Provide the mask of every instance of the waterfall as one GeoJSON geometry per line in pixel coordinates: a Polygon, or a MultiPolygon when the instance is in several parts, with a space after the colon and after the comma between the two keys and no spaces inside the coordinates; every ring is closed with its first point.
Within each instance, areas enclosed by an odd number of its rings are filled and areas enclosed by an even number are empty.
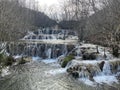
{"type": "Polygon", "coordinates": [[[70,62],[68,66],[67,64],[67,72],[69,73],[73,73],[77,72],[79,75],[79,77],[84,77],[82,78],[87,77],[88,77],[92,75],[93,77],[96,76],[100,76],[98,75],[103,76],[107,76],[117,74],[119,71],[120,73],[120,60],[115,60],[101,61],[95,61],[97,60],[91,61],[80,61],[74,60],[70,62]]]}
{"type": "Polygon", "coordinates": [[[50,47],[47,52],[48,52],[48,57],[50,60],[51,56],[52,50],[50,47]]]}
{"type": "MultiPolygon", "coordinates": [[[[29,57],[33,57],[37,56],[41,58],[56,58],[62,55],[65,55],[75,47],[70,48],[71,50],[68,50],[68,45],[76,44],[77,43],[77,39],[69,39],[65,40],[66,36],[67,37],[72,35],[68,33],[72,31],[62,30],[53,30],[48,28],[46,29],[39,29],[33,32],[29,31],[23,38],[18,41],[18,43],[12,43],[9,46],[10,49],[11,47],[10,54],[15,55],[24,55],[29,57]],[[19,44],[20,42],[20,46],[19,44]]],[[[75,36],[73,35],[73,37],[77,37],[75,36]]]]}
{"type": "Polygon", "coordinates": [[[108,75],[112,74],[110,65],[109,61],[106,61],[103,68],[103,74],[108,75]]]}

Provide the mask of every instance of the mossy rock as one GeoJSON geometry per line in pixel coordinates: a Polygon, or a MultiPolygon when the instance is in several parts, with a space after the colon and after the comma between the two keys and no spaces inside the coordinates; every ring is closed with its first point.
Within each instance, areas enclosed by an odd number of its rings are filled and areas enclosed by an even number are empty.
{"type": "Polygon", "coordinates": [[[25,64],[27,61],[22,57],[18,64],[25,64]]]}
{"type": "Polygon", "coordinates": [[[70,56],[65,57],[61,65],[62,68],[63,66],[63,68],[67,66],[65,65],[69,64],[67,63],[73,60],[74,58],[74,56],[72,55],[68,55],[70,56]]]}

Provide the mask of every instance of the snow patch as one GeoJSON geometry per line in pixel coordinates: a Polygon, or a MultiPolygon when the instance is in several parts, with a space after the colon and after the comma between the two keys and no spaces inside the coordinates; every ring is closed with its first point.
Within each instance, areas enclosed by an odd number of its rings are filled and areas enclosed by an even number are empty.
{"type": "Polygon", "coordinates": [[[15,59],[23,58],[22,57],[22,55],[17,55],[12,57],[15,59]]]}
{"type": "Polygon", "coordinates": [[[3,68],[1,74],[2,78],[3,77],[7,75],[11,74],[9,71],[9,67],[5,67],[7,68],[3,68]]]}

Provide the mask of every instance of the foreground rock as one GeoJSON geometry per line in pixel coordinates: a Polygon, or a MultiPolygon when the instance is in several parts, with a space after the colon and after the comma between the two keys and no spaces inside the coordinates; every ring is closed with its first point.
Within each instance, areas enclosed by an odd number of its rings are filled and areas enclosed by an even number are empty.
{"type": "Polygon", "coordinates": [[[94,76],[103,75],[112,75],[116,74],[120,72],[120,61],[119,59],[117,60],[102,61],[91,61],[93,62],[89,61],[79,61],[75,60],[71,61],[69,65],[68,64],[67,72],[75,78],[88,78],[92,81],[94,81],[93,78],[94,76]]]}

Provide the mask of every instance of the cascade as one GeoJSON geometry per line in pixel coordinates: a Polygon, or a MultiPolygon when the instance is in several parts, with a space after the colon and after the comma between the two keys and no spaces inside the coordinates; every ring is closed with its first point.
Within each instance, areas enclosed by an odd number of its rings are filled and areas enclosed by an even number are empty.
{"type": "Polygon", "coordinates": [[[96,46],[97,45],[87,44],[84,44],[80,45],[76,45],[75,49],[71,50],[73,51],[71,52],[76,51],[77,56],[78,55],[83,55],[86,51],[88,54],[85,55],[89,55],[89,53],[93,53],[95,56],[96,54],[96,59],[92,60],[94,59],[89,59],[83,60],[83,58],[78,58],[78,59],[76,58],[67,64],[66,69],[67,67],[67,72],[72,75],[74,75],[72,76],[76,75],[81,78],[90,78],[90,79],[94,77],[101,76],[108,76],[112,75],[110,76],[114,75],[113,76],[120,72],[120,59],[113,59],[113,56],[109,53],[107,49],[106,50],[106,56],[110,56],[109,57],[108,59],[104,59],[104,47],[100,47],[99,45],[99,53],[97,53],[96,46]],[[82,52],[83,51],[85,52],[82,52]],[[101,58],[98,58],[99,57],[101,58]]]}
{"type": "Polygon", "coordinates": [[[94,61],[96,60],[92,61],[80,61],[74,60],[70,62],[67,66],[67,72],[71,74],[77,72],[79,75],[79,77],[84,78],[84,77],[88,77],[92,75],[93,77],[96,76],[100,76],[98,75],[103,76],[101,75],[105,76],[117,74],[120,70],[120,60],[118,59],[119,60],[115,60],[101,61],[94,61]]]}
{"type": "Polygon", "coordinates": [[[103,68],[103,74],[108,75],[112,74],[110,64],[108,61],[106,61],[103,68]]]}
{"type": "Polygon", "coordinates": [[[52,51],[50,47],[47,52],[48,52],[48,57],[50,60],[51,56],[52,51]]]}
{"type": "MultiPolygon", "coordinates": [[[[71,37],[77,37],[75,33],[76,32],[64,30],[54,30],[50,29],[46,28],[48,29],[38,29],[37,31],[31,32],[29,31],[27,35],[23,36],[25,37],[21,39],[17,42],[19,43],[12,43],[7,47],[11,48],[11,46],[13,46],[11,50],[8,49],[9,53],[12,55],[20,55],[32,57],[38,57],[46,59],[47,58],[56,58],[62,55],[66,55],[68,52],[68,45],[73,45],[77,43],[78,39],[79,38],[75,38],[73,39],[69,37],[73,36],[71,37]]],[[[74,47],[71,48],[71,49],[72,50],[74,47]]]]}

